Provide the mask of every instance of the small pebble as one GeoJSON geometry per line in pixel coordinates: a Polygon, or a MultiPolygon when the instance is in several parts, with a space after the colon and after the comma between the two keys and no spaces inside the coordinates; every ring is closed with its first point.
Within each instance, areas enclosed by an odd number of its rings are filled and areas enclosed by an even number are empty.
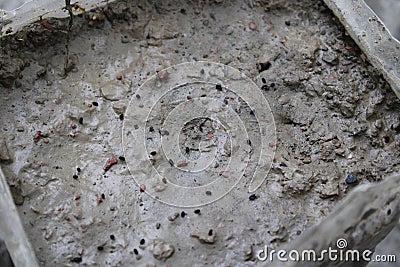
{"type": "Polygon", "coordinates": [[[36,144],[40,139],[42,135],[42,132],[41,131],[37,131],[36,134],[35,134],[33,139],[36,144]]]}
{"type": "Polygon", "coordinates": [[[96,101],[92,102],[93,107],[94,106],[98,106],[98,102],[94,102],[96,101]]]}
{"type": "Polygon", "coordinates": [[[115,236],[112,234],[111,233],[110,238],[111,240],[115,240],[115,236]]]}
{"type": "Polygon", "coordinates": [[[101,251],[105,248],[102,246],[98,246],[97,249],[99,251],[101,251]]]}
{"type": "Polygon", "coordinates": [[[349,174],[347,175],[345,180],[346,184],[352,184],[357,183],[358,180],[357,179],[353,174],[349,174]]]}
{"type": "Polygon", "coordinates": [[[78,179],[78,175],[74,174],[76,175],[73,175],[74,180],[75,179],[78,179]]]}
{"type": "Polygon", "coordinates": [[[113,165],[117,163],[118,161],[118,159],[114,156],[113,156],[107,160],[105,166],[103,168],[104,171],[108,171],[111,167],[113,165]]]}
{"type": "Polygon", "coordinates": [[[75,198],[75,200],[79,200],[81,198],[80,195],[76,195],[75,198]]]}
{"type": "Polygon", "coordinates": [[[175,212],[175,213],[169,216],[168,217],[167,219],[172,222],[173,221],[179,217],[179,213],[177,212],[175,212]]]}
{"type": "Polygon", "coordinates": [[[105,199],[105,194],[103,192],[101,195],[102,200],[103,199],[105,199]]]}
{"type": "Polygon", "coordinates": [[[138,255],[139,253],[137,249],[136,248],[133,250],[135,255],[138,255]]]}
{"type": "Polygon", "coordinates": [[[78,166],[77,168],[77,172],[81,172],[81,170],[78,166]]]}
{"type": "Polygon", "coordinates": [[[117,80],[122,80],[123,76],[120,74],[119,73],[116,77],[117,80]]]}
{"type": "Polygon", "coordinates": [[[249,29],[251,30],[255,30],[257,27],[255,22],[250,22],[249,25],[249,29]]]}
{"type": "Polygon", "coordinates": [[[124,156],[119,156],[119,160],[124,161],[126,160],[124,156]]]}
{"type": "Polygon", "coordinates": [[[83,124],[83,118],[81,116],[79,119],[79,124],[83,124]]]}
{"type": "Polygon", "coordinates": [[[144,245],[145,243],[145,239],[141,239],[140,241],[140,245],[144,245]]]}
{"type": "Polygon", "coordinates": [[[187,215],[186,214],[183,210],[181,213],[181,217],[183,218],[187,215]]]}
{"type": "Polygon", "coordinates": [[[24,130],[25,130],[23,126],[19,126],[15,129],[19,132],[24,132],[24,130]]]}
{"type": "Polygon", "coordinates": [[[222,85],[220,84],[216,84],[216,89],[220,91],[222,90],[222,85]]]}
{"type": "Polygon", "coordinates": [[[146,190],[146,186],[144,184],[140,184],[140,188],[139,186],[140,192],[144,192],[146,190]]]}
{"type": "Polygon", "coordinates": [[[124,114],[121,114],[120,113],[119,118],[121,121],[124,120],[124,114]]]}
{"type": "Polygon", "coordinates": [[[161,225],[160,223],[156,223],[156,229],[160,229],[161,225]]]}
{"type": "Polygon", "coordinates": [[[205,195],[211,196],[213,194],[211,193],[213,192],[209,191],[204,192],[207,194],[205,195]]]}
{"type": "Polygon", "coordinates": [[[195,211],[194,209],[194,213],[200,215],[201,212],[200,209],[196,209],[195,211]]]}

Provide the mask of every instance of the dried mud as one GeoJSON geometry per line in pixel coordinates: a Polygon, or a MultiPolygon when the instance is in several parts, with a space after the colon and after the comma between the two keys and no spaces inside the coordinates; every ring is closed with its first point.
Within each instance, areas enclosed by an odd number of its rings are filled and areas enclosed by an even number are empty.
{"type": "MultiPolygon", "coordinates": [[[[68,31],[68,20],[48,20],[44,23],[35,23],[1,41],[0,74],[1,106],[0,161],[10,186],[24,226],[42,266],[72,266],[78,263],[90,266],[252,266],[257,264],[255,252],[267,245],[273,249],[288,243],[329,213],[340,199],[359,184],[376,182],[399,170],[400,126],[399,101],[381,76],[372,68],[358,48],[322,1],[210,1],[202,2],[156,1],[134,3],[118,1],[103,8],[89,11],[74,18],[72,28],[68,31]],[[121,145],[121,134],[125,109],[137,88],[158,71],[175,64],[198,60],[219,62],[241,70],[257,84],[270,104],[276,123],[277,147],[273,165],[264,184],[251,196],[248,192],[246,179],[220,201],[199,208],[185,209],[168,206],[149,197],[134,181],[127,167],[121,145]],[[117,158],[117,163],[104,170],[106,162],[113,156],[117,158]]],[[[199,132],[184,131],[187,138],[198,139],[199,132]]]]}

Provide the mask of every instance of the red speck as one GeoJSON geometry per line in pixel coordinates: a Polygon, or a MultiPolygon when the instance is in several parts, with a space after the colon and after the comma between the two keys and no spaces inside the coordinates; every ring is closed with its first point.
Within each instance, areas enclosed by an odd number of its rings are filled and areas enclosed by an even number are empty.
{"type": "Polygon", "coordinates": [[[113,156],[107,160],[105,166],[103,167],[104,171],[108,171],[111,167],[113,165],[117,163],[118,161],[118,159],[114,156],[113,156]]]}
{"type": "Polygon", "coordinates": [[[304,132],[305,131],[307,130],[307,126],[303,125],[301,127],[300,125],[300,130],[304,132]]]}
{"type": "Polygon", "coordinates": [[[271,141],[271,143],[270,141],[268,145],[272,148],[276,146],[276,141],[271,141]]]}
{"type": "Polygon", "coordinates": [[[40,139],[42,135],[42,132],[41,131],[37,131],[36,134],[35,134],[33,139],[36,144],[40,139]]]}
{"type": "Polygon", "coordinates": [[[91,105],[93,104],[89,103],[86,105],[90,108],[93,106],[91,105]]]}
{"type": "Polygon", "coordinates": [[[352,47],[347,45],[346,47],[345,45],[345,49],[348,50],[352,50],[353,48],[352,47]]]}
{"type": "Polygon", "coordinates": [[[157,71],[157,74],[158,78],[162,80],[167,78],[168,76],[168,72],[164,70],[160,71],[157,71]]]}
{"type": "Polygon", "coordinates": [[[228,171],[221,171],[220,173],[219,171],[219,176],[221,176],[225,178],[226,178],[230,177],[225,173],[228,171]]]}
{"type": "Polygon", "coordinates": [[[139,186],[140,190],[140,192],[144,192],[146,189],[146,188],[145,184],[140,184],[140,188],[139,186]]]}
{"type": "Polygon", "coordinates": [[[192,96],[187,96],[187,99],[190,100],[192,99],[192,96]]]}
{"type": "Polygon", "coordinates": [[[249,28],[250,30],[254,30],[258,27],[257,26],[255,22],[250,22],[249,24],[249,28]]]}
{"type": "Polygon", "coordinates": [[[68,216],[66,216],[65,219],[66,221],[70,221],[70,217],[68,216]]]}
{"type": "Polygon", "coordinates": [[[99,204],[103,202],[103,199],[100,197],[97,198],[97,203],[99,204]]]}
{"type": "Polygon", "coordinates": [[[177,167],[181,167],[186,166],[188,165],[187,161],[183,160],[181,160],[177,162],[177,167]]]}
{"type": "Polygon", "coordinates": [[[214,136],[210,133],[207,134],[207,139],[212,139],[213,137],[214,136]]]}
{"type": "Polygon", "coordinates": [[[75,200],[78,200],[82,197],[80,195],[76,195],[75,198],[75,200]]]}
{"type": "Polygon", "coordinates": [[[119,73],[116,77],[117,80],[122,80],[123,76],[120,74],[119,73]]]}
{"type": "Polygon", "coordinates": [[[72,129],[76,129],[77,127],[75,123],[72,123],[71,126],[72,129]]]}
{"type": "Polygon", "coordinates": [[[51,29],[52,27],[52,25],[48,22],[46,20],[42,20],[41,19],[40,24],[47,29],[51,29]]]}

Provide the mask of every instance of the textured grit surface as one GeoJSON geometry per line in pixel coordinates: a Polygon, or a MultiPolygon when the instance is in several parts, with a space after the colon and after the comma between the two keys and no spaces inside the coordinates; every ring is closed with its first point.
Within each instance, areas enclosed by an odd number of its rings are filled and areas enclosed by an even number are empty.
{"type": "MultiPolygon", "coordinates": [[[[73,266],[78,263],[88,266],[252,266],[259,264],[255,253],[266,246],[276,249],[295,239],[329,213],[344,196],[361,184],[374,183],[399,170],[400,128],[400,103],[383,78],[374,70],[334,16],[322,1],[119,1],[74,17],[72,27],[68,28],[69,20],[45,20],[30,25],[1,41],[0,68],[0,124],[0,162],[10,186],[22,220],[41,266],[73,266]],[[161,203],[148,196],[144,187],[137,185],[128,169],[122,146],[122,131],[127,105],[139,86],[158,71],[179,63],[199,60],[218,62],[236,68],[253,80],[269,103],[276,124],[276,154],[266,180],[254,194],[247,193],[248,177],[244,179],[227,195],[214,203],[196,208],[178,208],[161,203]]],[[[206,133],[219,132],[208,120],[197,120],[183,128],[182,150],[189,146],[189,159],[197,159],[196,148],[206,133]]],[[[243,103],[232,95],[228,102],[239,110],[243,103]]],[[[163,132],[155,124],[149,132],[154,139],[163,132]]],[[[164,103],[168,111],[168,103],[187,95],[171,96],[164,103]]],[[[199,184],[210,182],[210,177],[199,177],[199,184]]],[[[253,119],[249,114],[240,117],[244,121],[253,119]]],[[[189,172],[180,178],[193,179],[189,172]]],[[[257,139],[248,145],[257,148],[257,139]]],[[[146,175],[147,169],[137,169],[146,175]]],[[[216,147],[226,148],[223,142],[216,147]]],[[[250,111],[243,106],[243,113],[250,111]]]]}

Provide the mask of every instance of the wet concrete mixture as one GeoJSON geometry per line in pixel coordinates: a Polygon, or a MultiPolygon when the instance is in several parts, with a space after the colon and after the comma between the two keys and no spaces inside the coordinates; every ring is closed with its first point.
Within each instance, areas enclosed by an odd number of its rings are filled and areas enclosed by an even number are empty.
{"type": "MultiPolygon", "coordinates": [[[[1,106],[0,163],[7,178],[25,228],[41,266],[206,266],[252,266],[259,264],[255,253],[266,245],[273,249],[285,245],[328,214],[347,193],[361,184],[376,182],[399,170],[400,126],[399,101],[381,75],[375,71],[335,17],[322,1],[209,1],[118,1],[101,8],[90,10],[73,18],[71,28],[69,19],[48,19],[29,25],[17,33],[2,39],[0,60],[1,106]],[[145,185],[136,184],[127,166],[121,139],[126,107],[140,85],[163,69],[179,63],[199,60],[218,62],[239,69],[254,81],[268,101],[275,119],[277,140],[275,156],[267,179],[255,193],[247,193],[248,178],[244,179],[227,195],[214,203],[194,208],[178,208],[156,201],[145,193],[145,185]]],[[[198,143],[211,137],[203,135],[214,131],[212,121],[198,119],[183,128],[182,150],[187,150],[190,160],[199,157],[198,143]]],[[[197,177],[198,182],[188,182],[177,176],[187,187],[210,182],[210,177],[197,177]]],[[[155,123],[148,131],[155,137],[166,133],[155,123]]],[[[242,103],[230,96],[237,107],[242,103]]],[[[172,102],[175,96],[171,94],[166,103],[172,102]]],[[[251,115],[240,118],[250,121],[251,115]]],[[[249,145],[257,147],[257,140],[249,145]]]]}

